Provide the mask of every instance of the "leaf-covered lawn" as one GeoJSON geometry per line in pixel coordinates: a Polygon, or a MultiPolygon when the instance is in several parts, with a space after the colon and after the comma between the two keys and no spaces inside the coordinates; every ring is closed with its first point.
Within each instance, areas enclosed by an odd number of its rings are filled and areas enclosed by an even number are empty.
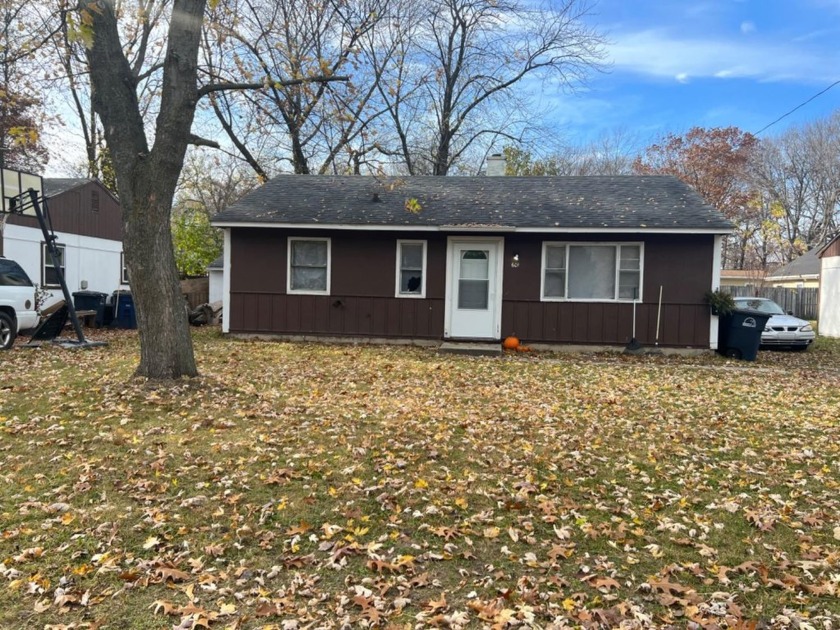
{"type": "Polygon", "coordinates": [[[709,356],[695,358],[517,354],[499,358],[461,358],[416,348],[336,346],[241,341],[203,330],[195,338],[203,377],[170,385],[143,384],[129,379],[139,351],[133,333],[100,333],[111,345],[86,352],[18,347],[0,358],[0,628],[120,628],[529,627],[839,628],[840,608],[840,344],[822,341],[808,353],[761,352],[755,364],[709,356]]]}

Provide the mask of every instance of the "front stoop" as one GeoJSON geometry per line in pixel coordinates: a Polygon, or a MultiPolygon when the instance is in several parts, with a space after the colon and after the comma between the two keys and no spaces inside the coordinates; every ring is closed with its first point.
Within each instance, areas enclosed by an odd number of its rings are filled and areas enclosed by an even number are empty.
{"type": "Polygon", "coordinates": [[[454,342],[443,342],[439,347],[438,351],[443,354],[457,354],[471,356],[502,356],[502,351],[501,344],[497,343],[454,342]]]}

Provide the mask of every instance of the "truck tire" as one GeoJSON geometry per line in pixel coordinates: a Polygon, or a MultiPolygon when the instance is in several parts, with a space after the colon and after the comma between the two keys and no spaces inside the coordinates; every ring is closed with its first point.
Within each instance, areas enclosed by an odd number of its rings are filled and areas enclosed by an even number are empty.
{"type": "Polygon", "coordinates": [[[0,350],[7,350],[11,348],[15,340],[17,333],[17,328],[16,323],[10,315],[4,312],[0,312],[0,350]]]}

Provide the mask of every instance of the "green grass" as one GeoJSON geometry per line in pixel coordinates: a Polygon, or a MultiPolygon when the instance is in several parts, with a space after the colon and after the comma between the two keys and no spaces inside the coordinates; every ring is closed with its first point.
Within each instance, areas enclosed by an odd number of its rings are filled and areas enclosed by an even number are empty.
{"type": "Polygon", "coordinates": [[[294,620],[320,628],[367,623],[390,627],[523,625],[641,623],[643,628],[694,623],[736,627],[741,621],[785,625],[785,619],[808,618],[815,625],[840,622],[840,519],[840,342],[820,338],[807,353],[761,352],[753,364],[711,355],[691,358],[531,354],[482,359],[443,356],[427,349],[257,342],[231,339],[205,329],[194,334],[202,377],[164,385],[131,380],[139,349],[133,333],[102,332],[110,346],[83,352],[16,348],[0,359],[0,628],[170,628],[189,616],[201,627],[266,628],[294,620]]]}

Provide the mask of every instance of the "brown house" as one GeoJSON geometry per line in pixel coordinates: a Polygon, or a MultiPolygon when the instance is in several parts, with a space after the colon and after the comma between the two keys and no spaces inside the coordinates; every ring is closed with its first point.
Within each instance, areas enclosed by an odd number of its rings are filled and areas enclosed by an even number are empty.
{"type": "Polygon", "coordinates": [[[390,178],[286,175],[275,178],[216,216],[212,224],[224,229],[224,331],[234,333],[426,340],[498,340],[513,333],[530,344],[624,344],[631,338],[634,300],[636,304],[636,337],[643,343],[654,342],[660,292],[662,288],[660,346],[707,348],[717,346],[717,318],[711,317],[703,293],[719,285],[721,239],[733,226],[689,187],[673,177],[424,177],[390,178]]]}

